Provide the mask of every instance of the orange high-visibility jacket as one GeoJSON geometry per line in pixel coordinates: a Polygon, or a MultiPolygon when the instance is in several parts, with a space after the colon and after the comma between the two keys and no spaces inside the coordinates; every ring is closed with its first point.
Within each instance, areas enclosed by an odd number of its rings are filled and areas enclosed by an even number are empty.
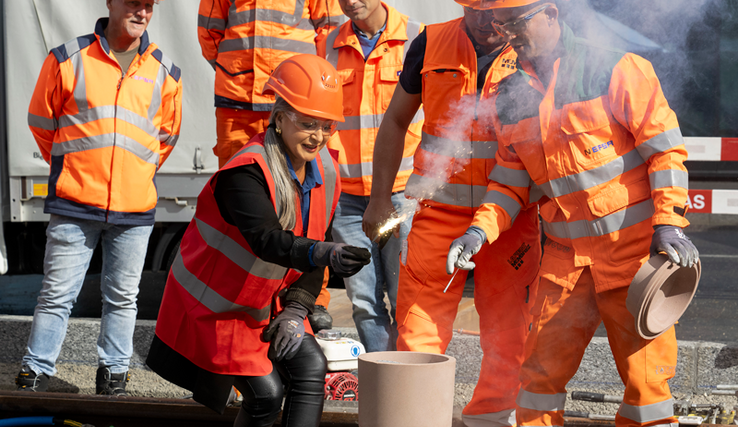
{"type": "MultiPolygon", "coordinates": [[[[388,13],[385,30],[380,36],[374,49],[365,61],[362,49],[350,21],[330,33],[328,37],[318,45],[318,54],[328,60],[338,71],[343,83],[344,115],[346,121],[338,124],[338,134],[328,142],[329,146],[339,151],[339,164],[342,181],[342,191],[352,195],[370,196],[373,172],[372,168],[374,145],[379,127],[398,83],[406,53],[415,37],[422,31],[424,25],[400,13],[382,2],[388,13]]],[[[402,191],[413,168],[413,155],[420,141],[423,113],[420,108],[406,134],[403,158],[392,192],[402,191]]]]}
{"type": "Polygon", "coordinates": [[[336,0],[200,0],[198,20],[198,36],[203,56],[215,69],[215,106],[219,107],[260,111],[271,111],[275,96],[262,94],[262,90],[272,71],[284,60],[297,54],[316,54],[316,43],[341,22],[343,16],[336,0]]]}
{"type": "MultiPolygon", "coordinates": [[[[486,192],[488,177],[495,163],[496,137],[489,121],[480,119],[483,108],[477,98],[477,60],[475,50],[466,32],[463,18],[426,26],[427,44],[422,71],[422,95],[425,117],[421,143],[414,156],[414,170],[407,183],[406,196],[419,199],[430,205],[472,213],[479,207],[486,192]]],[[[489,94],[501,79],[515,70],[516,53],[507,44],[489,69],[483,94],[489,94]]]]}
{"type": "Polygon", "coordinates": [[[124,76],[117,61],[111,54],[104,32],[108,19],[104,18],[97,21],[94,34],[79,37],[51,50],[42,68],[29,108],[28,122],[43,157],[51,165],[48,192],[43,212],[119,224],[142,225],[153,224],[158,196],[154,180],[155,173],[174,148],[180,132],[182,85],[179,69],[143,34],[137,55],[124,76]]]}
{"type": "MultiPolygon", "coordinates": [[[[273,366],[267,356],[269,343],[261,340],[263,330],[282,309],[278,294],[292,284],[303,274],[299,271],[267,262],[256,256],[236,226],[228,224],[220,214],[214,195],[217,172],[200,193],[196,213],[183,237],[178,255],[169,274],[156,326],[156,335],[171,348],[201,368],[214,373],[232,375],[262,376],[271,372],[273,366]]],[[[310,217],[306,238],[323,240],[338,201],[340,186],[335,161],[324,146],[317,159],[323,182],[311,190],[310,217]]],[[[221,170],[257,163],[265,174],[273,205],[275,201],[274,181],[265,158],[262,133],[258,135],[231,159],[221,170]]],[[[302,235],[303,225],[298,202],[294,235],[302,235]]],[[[311,331],[306,319],[306,330],[311,331]]]]}
{"type": "Polygon", "coordinates": [[[639,56],[597,47],[577,37],[562,23],[562,38],[565,54],[556,60],[550,85],[544,88],[529,63],[522,62],[522,68],[501,83],[493,104],[495,127],[501,143],[488,194],[473,223],[485,229],[490,242],[508,228],[522,206],[540,198],[540,210],[547,239],[541,271],[544,277],[571,289],[585,266],[591,266],[598,292],[629,285],[643,258],[648,257],[653,225],[666,224],[684,227],[689,223],[684,217],[688,183],[687,171],[683,164],[687,154],[675,114],[669,107],[651,64],[639,56]]]}

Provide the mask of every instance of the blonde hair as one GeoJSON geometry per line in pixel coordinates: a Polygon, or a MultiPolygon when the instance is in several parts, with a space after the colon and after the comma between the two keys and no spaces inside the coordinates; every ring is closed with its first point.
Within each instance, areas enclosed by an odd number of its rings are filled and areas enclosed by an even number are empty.
{"type": "Polygon", "coordinates": [[[264,140],[264,146],[266,154],[266,161],[272,175],[275,187],[275,198],[278,209],[277,213],[280,224],[284,230],[292,230],[296,225],[297,202],[296,198],[300,191],[291,174],[287,162],[287,153],[281,136],[275,132],[277,112],[294,112],[293,108],[282,98],[277,95],[270,117],[270,124],[266,132],[264,140]]]}

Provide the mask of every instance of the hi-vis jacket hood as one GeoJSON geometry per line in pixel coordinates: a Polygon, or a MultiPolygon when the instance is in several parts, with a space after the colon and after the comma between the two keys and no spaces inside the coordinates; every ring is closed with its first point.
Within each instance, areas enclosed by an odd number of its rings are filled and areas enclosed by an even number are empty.
{"type": "Polygon", "coordinates": [[[263,87],[273,70],[284,60],[297,54],[315,54],[317,43],[342,21],[343,15],[336,0],[200,0],[198,20],[198,36],[203,55],[215,69],[215,106],[219,107],[260,111],[270,111],[274,102],[274,95],[262,95],[263,87]]]}
{"type": "Polygon", "coordinates": [[[472,213],[478,208],[487,190],[487,178],[494,165],[497,142],[489,117],[484,114],[487,109],[482,103],[488,102],[488,94],[492,93],[501,79],[514,71],[516,55],[509,45],[505,45],[490,67],[486,77],[481,97],[477,97],[477,58],[474,47],[466,32],[463,17],[443,23],[426,26],[427,43],[422,72],[422,94],[425,116],[421,143],[414,156],[414,170],[407,183],[406,196],[419,199],[428,204],[465,212],[472,213]]]}
{"type": "MultiPolygon", "coordinates": [[[[378,130],[398,83],[406,53],[412,42],[424,28],[422,24],[400,13],[382,2],[388,13],[385,30],[380,36],[373,51],[365,58],[357,36],[350,21],[333,31],[318,47],[318,54],[326,58],[338,71],[343,83],[343,106],[345,122],[338,124],[338,133],[327,144],[338,151],[342,183],[342,191],[352,195],[369,196],[371,191],[373,171],[372,167],[374,146],[378,130]]],[[[402,162],[392,192],[402,191],[413,168],[413,155],[419,143],[424,111],[420,109],[414,118],[406,135],[402,162]]]]}
{"type": "Polygon", "coordinates": [[[44,64],[29,107],[29,125],[45,160],[51,164],[48,193],[44,212],[113,223],[142,225],[153,224],[158,195],[154,181],[155,173],[175,146],[180,131],[182,86],[179,69],[149,39],[145,31],[137,55],[125,74],[112,54],[104,33],[108,19],[99,19],[94,33],[74,39],[52,50],[44,64]]]}
{"type": "Polygon", "coordinates": [[[687,154],[676,116],[669,107],[651,64],[639,56],[598,47],[578,38],[562,22],[563,55],[555,62],[550,87],[544,87],[529,63],[522,62],[517,72],[501,82],[492,107],[495,127],[501,144],[488,193],[473,223],[483,228],[491,242],[509,226],[522,207],[538,200],[547,240],[541,270],[544,277],[569,288],[573,287],[584,267],[591,266],[598,292],[629,285],[642,260],[648,257],[653,225],[665,224],[685,227],[689,222],[684,218],[688,181],[687,171],[683,164],[687,154]]]}
{"type": "MultiPolygon", "coordinates": [[[[197,211],[183,237],[179,253],[169,274],[156,326],[156,335],[171,348],[201,368],[217,374],[261,376],[271,372],[272,364],[267,355],[269,344],[261,340],[263,330],[282,309],[278,296],[303,274],[299,271],[268,262],[256,256],[237,227],[229,224],[220,214],[214,194],[217,172],[204,187],[198,198],[197,211]]],[[[306,238],[323,240],[338,201],[340,187],[335,162],[325,146],[316,158],[324,184],[311,189],[310,216],[306,238]]],[[[263,134],[259,134],[227,163],[220,171],[251,164],[258,164],[265,176],[273,205],[277,211],[273,178],[268,166],[263,145],[263,134]]],[[[292,231],[297,235],[303,235],[302,217],[298,202],[296,215],[297,223],[292,231]]],[[[311,332],[309,322],[305,320],[306,331],[311,332]]]]}

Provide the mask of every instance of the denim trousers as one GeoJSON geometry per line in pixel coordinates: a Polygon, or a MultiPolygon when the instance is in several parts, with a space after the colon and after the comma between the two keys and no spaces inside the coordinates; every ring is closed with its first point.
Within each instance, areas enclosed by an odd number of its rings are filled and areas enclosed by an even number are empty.
{"type": "Polygon", "coordinates": [[[149,239],[154,225],[119,225],[52,214],[46,232],[47,238],[44,261],[44,277],[34,313],[34,317],[23,363],[35,372],[53,376],[56,372],[55,364],[60,352],[67,330],[69,316],[80,292],[96,245],[101,240],[103,260],[101,276],[102,316],[97,346],[100,366],[109,366],[112,373],[126,373],[133,350],[133,335],[137,312],[136,304],[139,284],[149,239]]]}
{"type": "MultiPolygon", "coordinates": [[[[362,219],[369,202],[369,197],[342,193],[334,217],[332,234],[334,241],[361,247],[370,248],[372,256],[371,263],[363,268],[355,275],[344,279],[347,295],[352,304],[353,310],[352,315],[361,341],[367,352],[380,351],[391,351],[396,349],[397,325],[395,314],[401,250],[410,230],[412,216],[400,225],[400,238],[391,237],[385,246],[380,250],[377,243],[371,242],[362,229],[362,219]],[[385,285],[390,304],[389,311],[384,301],[384,291],[385,285]]],[[[402,191],[392,195],[392,202],[396,209],[408,202],[402,191]]]]}

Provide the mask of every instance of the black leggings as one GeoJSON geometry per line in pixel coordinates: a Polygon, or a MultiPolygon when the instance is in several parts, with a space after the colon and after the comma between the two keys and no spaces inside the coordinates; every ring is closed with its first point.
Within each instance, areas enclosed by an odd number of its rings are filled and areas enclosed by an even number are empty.
{"type": "Polygon", "coordinates": [[[273,369],[270,374],[263,376],[241,376],[235,378],[234,385],[243,395],[242,405],[233,427],[271,427],[276,420],[280,412],[283,396],[285,401],[281,424],[284,427],[315,427],[319,426],[323,409],[325,376],[327,369],[327,360],[313,336],[306,334],[296,355],[291,359],[273,363],[273,369]]]}

